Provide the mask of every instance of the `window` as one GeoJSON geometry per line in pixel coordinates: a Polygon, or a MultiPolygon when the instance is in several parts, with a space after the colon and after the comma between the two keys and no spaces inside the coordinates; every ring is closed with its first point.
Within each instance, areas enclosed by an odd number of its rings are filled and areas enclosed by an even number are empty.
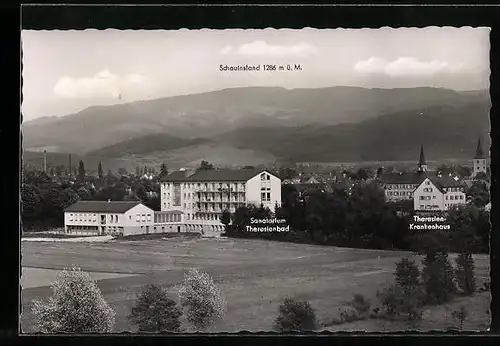
{"type": "Polygon", "coordinates": [[[136,221],[139,222],[140,220],[140,214],[136,214],[136,221]]]}
{"type": "Polygon", "coordinates": [[[436,196],[432,196],[433,199],[436,199],[436,196]]]}
{"type": "Polygon", "coordinates": [[[261,177],[261,180],[265,180],[266,178],[266,177],[265,173],[262,173],[260,177],[261,177]]]}
{"type": "Polygon", "coordinates": [[[142,214],[142,221],[145,222],[146,220],[146,215],[144,214],[142,214]]]}
{"type": "Polygon", "coordinates": [[[448,196],[446,194],[445,199],[448,200],[448,196]]]}
{"type": "Polygon", "coordinates": [[[420,200],[424,200],[424,196],[420,196],[419,198],[420,200]]]}
{"type": "Polygon", "coordinates": [[[115,222],[118,222],[118,215],[115,215],[115,222]]]}
{"type": "Polygon", "coordinates": [[[464,196],[462,195],[460,195],[460,200],[463,200],[464,198],[464,196]]]}
{"type": "Polygon", "coordinates": [[[425,185],[430,185],[430,183],[431,182],[427,181],[426,180],[425,185]]]}

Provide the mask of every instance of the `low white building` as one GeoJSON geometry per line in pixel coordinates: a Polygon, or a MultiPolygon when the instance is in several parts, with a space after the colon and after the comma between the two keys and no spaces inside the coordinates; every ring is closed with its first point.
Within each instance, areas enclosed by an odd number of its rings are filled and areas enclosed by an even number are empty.
{"type": "Polygon", "coordinates": [[[199,170],[191,175],[186,171],[177,171],[161,179],[161,212],[178,212],[181,219],[181,231],[194,232],[217,235],[223,231],[224,227],[220,220],[223,211],[235,212],[238,207],[245,205],[253,204],[258,206],[262,205],[274,212],[276,205],[281,206],[281,179],[264,170],[248,169],[234,170],[222,169],[214,170],[199,170]]]}
{"type": "Polygon", "coordinates": [[[466,204],[465,186],[460,180],[451,176],[433,177],[426,177],[413,193],[414,210],[423,211],[445,211],[457,205],[461,205],[466,204]]]}
{"type": "Polygon", "coordinates": [[[141,203],[136,201],[78,201],[64,210],[65,233],[80,235],[104,235],[109,234],[116,235],[120,234],[123,235],[146,234],[153,232],[154,218],[154,211],[141,203]]]}

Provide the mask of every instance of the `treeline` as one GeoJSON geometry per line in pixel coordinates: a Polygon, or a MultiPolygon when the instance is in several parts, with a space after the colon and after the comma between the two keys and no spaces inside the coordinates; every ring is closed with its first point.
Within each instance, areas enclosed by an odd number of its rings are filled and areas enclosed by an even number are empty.
{"type": "Polygon", "coordinates": [[[52,178],[42,171],[24,171],[22,176],[21,197],[21,210],[23,230],[41,231],[64,226],[64,209],[80,200],[106,201],[110,200],[114,201],[135,200],[141,201],[149,207],[155,210],[160,210],[160,186],[158,181],[125,176],[118,177],[110,173],[97,179],[90,179],[78,177],[74,180],[60,180],[52,178]]]}
{"type": "MultiPolygon", "coordinates": [[[[253,206],[240,207],[232,214],[224,213],[222,221],[226,226],[225,235],[230,237],[259,238],[274,240],[359,248],[412,250],[419,251],[428,237],[432,237],[450,251],[461,252],[465,249],[478,253],[489,253],[489,234],[490,230],[489,213],[473,202],[450,211],[445,218],[451,229],[442,232],[409,230],[413,217],[413,204],[408,201],[397,203],[386,203],[384,196],[384,191],[375,181],[355,184],[349,193],[342,189],[336,189],[332,193],[313,188],[300,192],[292,185],[283,185],[282,190],[282,206],[276,208],[274,215],[268,208],[253,206]],[[274,217],[286,220],[291,232],[247,232],[246,228],[251,218],[260,219],[274,217]]],[[[484,204],[484,200],[480,200],[479,204],[484,204]]],[[[481,190],[478,195],[485,191],[481,190]]]]}

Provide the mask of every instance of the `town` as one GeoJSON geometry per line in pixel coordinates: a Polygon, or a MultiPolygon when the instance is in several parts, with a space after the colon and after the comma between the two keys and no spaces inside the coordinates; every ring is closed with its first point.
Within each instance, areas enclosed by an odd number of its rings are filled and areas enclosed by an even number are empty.
{"type": "MultiPolygon", "coordinates": [[[[241,210],[249,207],[266,210],[269,216],[274,215],[283,216],[296,232],[301,230],[305,233],[330,234],[329,225],[314,224],[312,230],[305,220],[294,221],[303,211],[294,208],[307,209],[306,200],[312,207],[322,195],[343,196],[346,203],[353,194],[365,193],[370,187],[376,201],[377,193],[382,193],[384,206],[397,213],[387,213],[397,220],[401,220],[413,213],[440,213],[471,205],[487,212],[491,207],[489,200],[489,166],[479,138],[475,154],[471,158],[472,168],[461,166],[450,167],[443,165],[429,171],[425,157],[424,146],[420,147],[420,155],[413,170],[400,171],[381,167],[365,167],[354,170],[342,169],[319,170],[301,164],[291,167],[246,167],[239,169],[218,168],[203,160],[197,169],[182,169],[170,173],[164,163],[157,175],[154,168],[137,168],[136,174],[119,173],[103,175],[103,169],[100,164],[96,174],[87,174],[82,161],[75,172],[67,167],[48,167],[45,159],[43,170],[35,171],[27,169],[23,176],[24,181],[22,193],[24,230],[64,229],[65,234],[88,236],[104,235],[125,236],[143,234],[176,232],[200,233],[206,236],[219,236],[225,232],[234,217],[241,214],[241,210]],[[224,213],[228,214],[229,222],[224,221],[224,213]]],[[[342,212],[332,205],[332,210],[325,210],[334,214],[342,212]]],[[[400,225],[400,235],[408,234],[400,225]]],[[[386,239],[396,247],[394,239],[386,239]]],[[[365,205],[374,211],[375,206],[365,205]]],[[[344,223],[337,222],[336,228],[344,223]]],[[[370,234],[369,229],[361,232],[370,234]]]]}

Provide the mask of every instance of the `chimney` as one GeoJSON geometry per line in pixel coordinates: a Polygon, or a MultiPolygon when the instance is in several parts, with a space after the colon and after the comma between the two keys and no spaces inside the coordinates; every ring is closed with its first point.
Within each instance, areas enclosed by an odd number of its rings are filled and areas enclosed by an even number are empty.
{"type": "Polygon", "coordinates": [[[45,174],[47,170],[47,153],[45,149],[44,150],[44,170],[45,174]]]}
{"type": "Polygon", "coordinates": [[[72,174],[72,161],[71,154],[69,154],[69,176],[73,175],[72,174]]]}

